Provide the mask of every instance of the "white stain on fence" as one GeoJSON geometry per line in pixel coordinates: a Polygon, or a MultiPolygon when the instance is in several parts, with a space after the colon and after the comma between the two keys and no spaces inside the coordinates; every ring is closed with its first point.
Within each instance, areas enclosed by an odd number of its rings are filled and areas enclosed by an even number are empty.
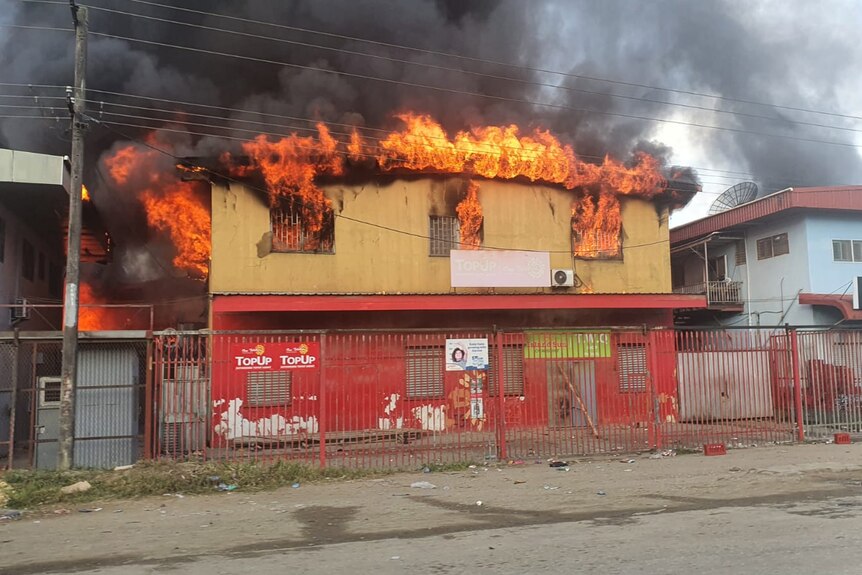
{"type": "Polygon", "coordinates": [[[398,400],[400,399],[400,394],[394,393],[383,397],[383,399],[385,406],[383,410],[385,417],[378,417],[378,428],[382,430],[395,429],[401,429],[403,426],[403,417],[396,417],[393,415],[397,407],[398,400]]]}
{"type": "Polygon", "coordinates": [[[445,405],[439,405],[425,404],[412,409],[412,413],[420,423],[422,430],[439,431],[445,431],[446,423],[445,405]]]}
{"type": "MultiPolygon", "coordinates": [[[[294,416],[287,418],[279,414],[274,414],[267,417],[254,420],[246,419],[241,410],[244,401],[237,398],[229,401],[227,409],[220,413],[220,421],[214,426],[214,432],[225,439],[230,440],[241,437],[256,437],[294,435],[302,432],[315,434],[318,430],[318,419],[313,416],[306,417],[294,416]]],[[[219,400],[214,402],[215,407],[223,406],[225,400],[219,400]]]]}

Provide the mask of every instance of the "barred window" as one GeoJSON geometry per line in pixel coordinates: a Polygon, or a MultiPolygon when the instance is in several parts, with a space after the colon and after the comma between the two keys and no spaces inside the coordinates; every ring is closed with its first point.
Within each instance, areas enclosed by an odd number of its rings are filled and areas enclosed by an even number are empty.
{"type": "MultiPolygon", "coordinates": [[[[524,353],[524,346],[520,344],[503,345],[503,374],[504,378],[503,387],[505,396],[519,396],[524,394],[524,371],[523,367],[524,353]]],[[[495,371],[495,367],[497,359],[496,355],[490,359],[488,374],[488,382],[489,393],[493,396],[497,396],[497,376],[495,371]]],[[[492,349],[490,352],[496,354],[496,351],[492,349]]]]}
{"type": "Polygon", "coordinates": [[[448,216],[430,216],[429,220],[430,224],[430,256],[442,256],[449,257],[451,249],[458,249],[460,240],[460,225],[459,221],[456,217],[448,216]]]}
{"type": "Polygon", "coordinates": [[[574,256],[583,259],[622,259],[622,242],[619,234],[594,229],[582,230],[574,229],[579,224],[574,217],[572,223],[573,227],[572,232],[572,247],[574,256]]]}
{"type": "Polygon", "coordinates": [[[334,245],[334,225],[333,214],[331,210],[325,212],[320,230],[316,232],[310,232],[303,218],[302,210],[299,205],[294,202],[284,202],[283,204],[270,209],[271,230],[273,235],[272,248],[274,252],[331,253],[333,253],[334,245]]]}
{"type": "Polygon", "coordinates": [[[618,357],[619,385],[620,392],[624,393],[629,392],[642,392],[646,390],[647,371],[647,365],[646,346],[643,344],[620,344],[617,349],[618,357]]]}
{"type": "Polygon", "coordinates": [[[441,346],[424,346],[420,347],[406,347],[406,379],[407,385],[406,394],[408,399],[440,398],[444,396],[444,362],[445,348],[441,346]]]}
{"type": "Polygon", "coordinates": [[[247,406],[252,407],[277,406],[287,406],[291,404],[292,371],[265,371],[263,372],[248,372],[247,377],[247,406]]]}

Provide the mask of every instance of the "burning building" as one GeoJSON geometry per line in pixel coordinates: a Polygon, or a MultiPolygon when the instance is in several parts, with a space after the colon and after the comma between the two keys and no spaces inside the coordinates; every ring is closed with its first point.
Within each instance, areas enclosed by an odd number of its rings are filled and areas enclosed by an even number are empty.
{"type": "Polygon", "coordinates": [[[243,154],[220,159],[224,178],[212,178],[212,247],[209,288],[212,297],[211,324],[216,329],[414,328],[497,325],[525,327],[627,325],[671,325],[672,309],[698,303],[671,293],[667,219],[671,209],[686,201],[695,188],[684,190],[670,182],[653,156],[638,153],[628,164],[607,157],[600,163],[585,162],[547,130],[524,134],[515,126],[477,128],[450,136],[431,117],[402,115],[403,128],[371,143],[355,133],[341,142],[321,124],[317,137],[291,137],[273,141],[262,136],[243,145],[243,154]]]}

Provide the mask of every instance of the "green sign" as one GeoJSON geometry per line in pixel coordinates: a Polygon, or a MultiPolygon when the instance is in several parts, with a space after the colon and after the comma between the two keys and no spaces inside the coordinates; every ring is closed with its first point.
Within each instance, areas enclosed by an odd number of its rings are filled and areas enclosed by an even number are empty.
{"type": "Polygon", "coordinates": [[[604,358],[611,357],[610,332],[604,331],[572,331],[568,332],[533,332],[527,334],[524,350],[524,358],[529,359],[557,359],[580,358],[604,358]]]}

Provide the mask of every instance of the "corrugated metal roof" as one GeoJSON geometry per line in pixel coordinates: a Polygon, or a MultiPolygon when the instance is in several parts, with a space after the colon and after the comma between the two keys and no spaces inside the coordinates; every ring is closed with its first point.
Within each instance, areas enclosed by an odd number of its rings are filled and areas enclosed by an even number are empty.
{"type": "Polygon", "coordinates": [[[670,241],[672,245],[699,238],[714,232],[722,231],[780,213],[798,209],[815,210],[831,210],[862,211],[862,186],[847,186],[843,187],[825,187],[793,188],[776,193],[724,212],[685,224],[670,231],[670,241]]]}

